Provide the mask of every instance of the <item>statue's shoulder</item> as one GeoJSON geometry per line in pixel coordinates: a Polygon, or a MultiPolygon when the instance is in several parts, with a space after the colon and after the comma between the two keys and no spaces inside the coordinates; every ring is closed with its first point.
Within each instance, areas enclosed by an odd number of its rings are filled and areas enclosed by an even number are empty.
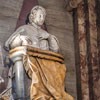
{"type": "Polygon", "coordinates": [[[35,28],[31,25],[28,24],[24,25],[23,25],[18,28],[19,29],[23,28],[26,29],[35,28]]]}
{"type": "Polygon", "coordinates": [[[18,27],[14,33],[14,34],[18,33],[23,34],[24,32],[24,34],[30,31],[31,30],[32,30],[31,26],[29,25],[23,25],[19,27],[18,27]]]}
{"type": "Polygon", "coordinates": [[[19,27],[18,26],[17,30],[22,29],[28,29],[29,25],[23,25],[19,27]]]}

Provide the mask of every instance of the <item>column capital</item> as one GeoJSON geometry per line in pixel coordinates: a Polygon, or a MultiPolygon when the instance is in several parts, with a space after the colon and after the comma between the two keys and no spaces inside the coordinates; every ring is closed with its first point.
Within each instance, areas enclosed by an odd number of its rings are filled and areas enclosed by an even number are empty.
{"type": "Polygon", "coordinates": [[[66,5],[67,11],[72,11],[73,9],[78,7],[80,3],[82,3],[83,0],[64,0],[66,1],[66,5]]]}

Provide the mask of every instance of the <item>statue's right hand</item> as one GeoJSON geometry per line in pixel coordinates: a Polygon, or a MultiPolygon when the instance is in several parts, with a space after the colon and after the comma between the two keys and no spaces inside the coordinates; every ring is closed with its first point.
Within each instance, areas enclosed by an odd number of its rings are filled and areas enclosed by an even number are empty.
{"type": "Polygon", "coordinates": [[[10,45],[11,49],[12,49],[19,46],[26,45],[31,45],[32,43],[31,39],[27,36],[22,35],[18,34],[17,35],[13,40],[10,45]]]}
{"type": "Polygon", "coordinates": [[[10,44],[10,48],[12,49],[16,47],[21,46],[22,40],[21,42],[20,35],[21,34],[16,34],[18,35],[14,36],[12,42],[10,44]]]}

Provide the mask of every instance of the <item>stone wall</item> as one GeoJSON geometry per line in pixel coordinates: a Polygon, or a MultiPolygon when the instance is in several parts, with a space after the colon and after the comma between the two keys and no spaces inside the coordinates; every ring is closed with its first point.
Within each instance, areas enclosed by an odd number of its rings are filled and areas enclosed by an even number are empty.
{"type": "Polygon", "coordinates": [[[20,12],[23,0],[0,0],[0,40],[3,44],[4,43],[6,39],[11,35],[9,34],[12,34],[16,26],[17,19],[19,15],[19,11],[20,12]]]}

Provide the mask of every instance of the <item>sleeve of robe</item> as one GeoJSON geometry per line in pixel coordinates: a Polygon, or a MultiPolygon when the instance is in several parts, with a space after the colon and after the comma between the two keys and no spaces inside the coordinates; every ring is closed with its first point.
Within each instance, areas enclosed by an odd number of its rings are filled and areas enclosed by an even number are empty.
{"type": "Polygon", "coordinates": [[[49,45],[49,47],[50,51],[57,52],[59,52],[59,42],[57,38],[53,35],[50,35],[48,39],[49,45]]]}
{"type": "MultiPolygon", "coordinates": [[[[25,40],[24,42],[29,40],[30,40],[28,36],[24,35],[26,36],[22,35],[26,33],[26,31],[24,27],[25,26],[22,26],[18,28],[8,39],[5,43],[4,48],[5,46],[5,49],[9,51],[11,49],[15,47],[20,46],[22,45],[22,41],[25,40]]],[[[29,42],[30,42],[31,41],[29,41],[29,42]]]]}

